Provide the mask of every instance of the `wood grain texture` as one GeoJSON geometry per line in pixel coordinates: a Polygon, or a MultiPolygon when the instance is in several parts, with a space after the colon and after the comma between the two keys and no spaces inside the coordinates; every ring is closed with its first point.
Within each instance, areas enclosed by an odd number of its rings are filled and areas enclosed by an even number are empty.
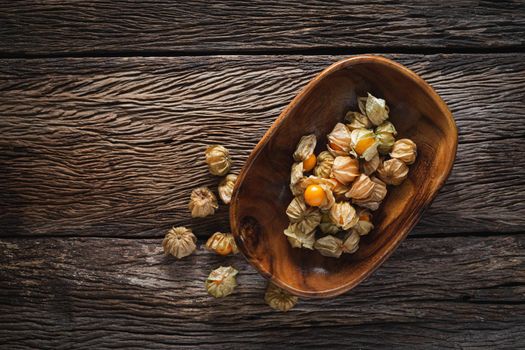
{"type": "MultiPolygon", "coordinates": [[[[230,226],[240,250],[256,269],[282,288],[298,296],[311,297],[332,297],[348,291],[359,283],[381,265],[413,228],[448,178],[456,156],[458,133],[451,112],[440,97],[420,77],[394,61],[371,55],[363,55],[336,62],[311,80],[308,84],[290,103],[256,146],[238,177],[230,205],[230,226]],[[417,144],[417,159],[409,168],[408,176],[399,186],[389,186],[387,195],[379,209],[373,212],[374,229],[359,241],[359,249],[352,254],[343,254],[338,259],[323,256],[317,250],[294,249],[283,232],[291,222],[285,213],[293,198],[290,188],[290,170],[294,161],[292,156],[304,134],[316,135],[317,145],[316,153],[327,149],[327,136],[350,110],[358,111],[358,98],[368,93],[379,96],[389,102],[389,119],[396,127],[398,139],[408,138],[417,144]]],[[[324,236],[318,231],[317,238],[324,236]]]]}
{"type": "MultiPolygon", "coordinates": [[[[233,170],[237,172],[253,147],[280,112],[313,75],[342,57],[324,56],[218,56],[214,57],[11,60],[0,60],[0,235],[17,235],[161,236],[172,225],[191,225],[199,236],[206,236],[217,230],[229,230],[227,207],[223,206],[214,217],[190,221],[187,203],[192,188],[203,185],[216,187],[218,180],[207,173],[202,154],[207,144],[220,143],[230,148],[234,162],[233,170]]],[[[519,54],[477,55],[389,55],[429,81],[452,110],[460,132],[457,162],[448,183],[413,233],[513,232],[525,229],[524,203],[525,135],[525,59],[519,54]]]]}
{"type": "Polygon", "coordinates": [[[525,276],[525,235],[508,236],[408,239],[380,269],[351,292],[335,299],[302,300],[288,313],[275,312],[264,304],[263,297],[266,281],[239,256],[226,258],[218,257],[200,248],[195,255],[179,261],[162,255],[160,239],[30,238],[0,239],[0,307],[2,311],[0,334],[3,346],[13,350],[34,347],[41,349],[98,349],[120,347],[142,349],[179,348],[198,346],[202,348],[288,348],[292,346],[316,349],[321,345],[404,349],[416,346],[423,349],[464,348],[523,348],[525,344],[522,334],[525,330],[525,276]],[[234,294],[221,300],[215,300],[206,294],[203,283],[210,270],[222,264],[231,264],[240,270],[239,285],[234,294]]]}
{"type": "Polygon", "coordinates": [[[519,0],[510,0],[497,2],[464,0],[445,3],[428,0],[395,2],[385,0],[357,1],[311,1],[305,2],[283,1],[278,2],[256,1],[221,1],[210,3],[206,1],[124,1],[95,0],[88,3],[80,1],[61,1],[43,2],[2,0],[0,6],[0,40],[3,54],[64,54],[116,53],[125,51],[132,54],[148,52],[234,52],[256,50],[278,50],[328,48],[443,48],[478,48],[523,47],[525,38],[525,4],[519,0]]]}

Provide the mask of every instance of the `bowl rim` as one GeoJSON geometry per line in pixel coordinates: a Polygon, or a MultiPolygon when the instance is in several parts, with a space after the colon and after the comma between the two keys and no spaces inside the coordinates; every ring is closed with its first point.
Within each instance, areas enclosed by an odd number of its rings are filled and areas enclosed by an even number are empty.
{"type": "Polygon", "coordinates": [[[449,176],[456,158],[458,141],[458,129],[452,114],[445,102],[429,84],[417,74],[403,65],[380,55],[359,55],[339,60],[326,68],[309,81],[297,94],[272,124],[251,152],[239,174],[233,190],[229,213],[231,230],[239,249],[249,264],[255,267],[258,272],[273,283],[295,295],[308,298],[324,298],[337,296],[350,290],[359,284],[375,271],[398,247],[418,222],[425,210],[430,206],[449,176]],[[319,81],[331,74],[350,66],[364,63],[370,63],[382,65],[398,71],[410,79],[425,91],[438,105],[451,129],[452,134],[447,136],[453,138],[452,153],[443,171],[438,177],[438,181],[434,191],[418,212],[405,228],[403,233],[392,237],[391,249],[379,252],[377,258],[372,266],[359,276],[334,288],[323,290],[308,290],[298,289],[288,285],[268,272],[256,261],[249,258],[245,252],[246,248],[240,236],[240,224],[236,221],[238,210],[238,191],[252,165],[259,155],[261,150],[270,140],[277,129],[296,107],[301,100],[309,95],[319,81]]]}

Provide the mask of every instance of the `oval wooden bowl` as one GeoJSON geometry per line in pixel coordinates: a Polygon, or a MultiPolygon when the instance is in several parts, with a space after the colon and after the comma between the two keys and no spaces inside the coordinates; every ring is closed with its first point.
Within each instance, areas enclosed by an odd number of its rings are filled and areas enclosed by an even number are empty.
{"type": "Polygon", "coordinates": [[[231,227],[238,246],[249,262],[263,275],[279,286],[298,296],[309,297],[331,297],[350,290],[374,271],[396,248],[420,218],[448,177],[454,161],[457,145],[457,129],[451,113],[442,99],[423,79],[405,67],[388,59],[377,56],[357,56],[337,62],[323,71],[304,88],[281,114],[254,149],[241,172],[235,187],[230,209],[231,227]],[[411,165],[408,179],[400,187],[388,186],[389,192],[381,206],[374,214],[375,229],[367,236],[362,237],[359,250],[354,254],[343,254],[339,259],[324,257],[315,251],[292,248],[282,232],[289,225],[285,210],[292,198],[289,188],[290,170],[293,161],[292,154],[301,136],[314,133],[318,139],[317,153],[326,147],[326,136],[337,122],[341,122],[347,110],[357,110],[357,96],[366,96],[367,92],[385,99],[390,108],[390,118],[399,132],[398,138],[406,137],[415,141],[418,147],[418,156],[415,164],[411,165]]]}

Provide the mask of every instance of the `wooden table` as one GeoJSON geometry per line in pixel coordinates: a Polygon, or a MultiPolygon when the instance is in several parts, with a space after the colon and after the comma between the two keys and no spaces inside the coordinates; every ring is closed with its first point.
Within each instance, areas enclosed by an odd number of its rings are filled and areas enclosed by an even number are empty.
{"type": "Polygon", "coordinates": [[[373,348],[525,348],[525,4],[523,0],[490,2],[379,1],[341,3],[317,1],[297,3],[178,1],[2,1],[0,8],[0,345],[4,349],[199,348],[314,348],[326,347],[373,348]],[[229,229],[226,205],[212,218],[190,220],[187,204],[191,189],[201,185],[216,187],[218,180],[207,173],[202,154],[206,144],[217,143],[230,147],[237,172],[253,147],[285,106],[310,78],[337,59],[360,53],[378,53],[394,59],[414,70],[432,85],[452,109],[459,129],[459,148],[453,173],[424,218],[389,260],[366,281],[344,296],[326,300],[303,300],[289,313],[274,312],[262,300],[266,283],[241,256],[219,258],[199,248],[196,254],[180,261],[162,255],[161,239],[172,225],[190,225],[200,238],[199,247],[212,232],[229,229]],[[240,269],[239,286],[233,296],[217,301],[207,295],[202,283],[211,269],[229,263],[240,269]]]}

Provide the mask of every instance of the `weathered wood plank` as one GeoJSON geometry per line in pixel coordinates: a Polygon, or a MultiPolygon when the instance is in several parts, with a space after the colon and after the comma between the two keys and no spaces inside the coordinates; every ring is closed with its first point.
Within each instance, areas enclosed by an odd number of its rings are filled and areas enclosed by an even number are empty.
{"type": "MultiPolygon", "coordinates": [[[[214,217],[190,221],[187,202],[192,188],[201,185],[217,186],[218,180],[207,173],[202,154],[206,144],[219,143],[230,147],[234,160],[234,171],[238,171],[250,151],[283,108],[312,76],[339,58],[330,56],[292,57],[270,56],[219,56],[213,57],[93,59],[3,60],[0,64],[0,235],[160,236],[172,225],[192,225],[199,236],[206,236],[217,230],[228,230],[227,209],[224,205],[214,217]]],[[[390,55],[425,77],[451,107],[461,133],[456,165],[448,183],[414,233],[507,232],[525,230],[525,102],[525,55],[501,54],[497,55],[390,55]]]]}
{"type": "Polygon", "coordinates": [[[327,1],[321,0],[304,2],[286,1],[273,2],[259,1],[242,2],[232,1],[216,1],[211,4],[207,1],[121,1],[95,0],[88,3],[79,1],[63,1],[44,2],[3,0],[0,6],[0,30],[1,54],[78,54],[127,52],[131,54],[149,52],[227,52],[324,48],[419,48],[490,48],[523,47],[525,35],[525,4],[519,0],[511,0],[494,2],[463,0],[446,3],[429,0],[394,2],[384,0],[356,1],[327,1]]]}
{"type": "Polygon", "coordinates": [[[525,330],[525,235],[491,237],[471,237],[407,239],[389,260],[368,279],[348,294],[330,300],[301,300],[295,309],[286,314],[275,312],[265,305],[263,297],[266,282],[240,257],[220,258],[200,248],[196,254],[180,261],[163,256],[159,239],[25,238],[0,240],[0,309],[0,337],[4,346],[13,349],[34,347],[59,349],[76,348],[109,348],[119,346],[147,349],[192,346],[203,348],[256,348],[297,346],[317,349],[320,345],[384,348],[493,348],[524,348],[525,340],[522,335],[525,330]],[[240,270],[239,287],[233,295],[222,300],[214,300],[205,293],[203,281],[211,269],[222,264],[232,264],[240,270]]]}

